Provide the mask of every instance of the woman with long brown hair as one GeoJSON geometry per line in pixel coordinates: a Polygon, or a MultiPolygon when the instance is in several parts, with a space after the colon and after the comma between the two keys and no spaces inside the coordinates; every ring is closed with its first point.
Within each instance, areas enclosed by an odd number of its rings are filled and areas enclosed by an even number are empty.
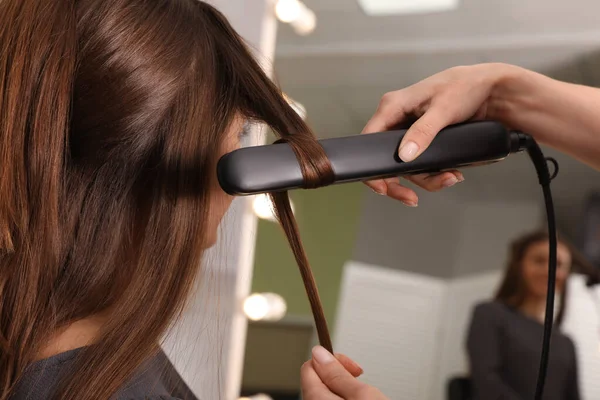
{"type": "MultiPolygon", "coordinates": [[[[540,342],[543,334],[548,274],[548,234],[544,232],[533,232],[514,241],[510,247],[508,265],[494,301],[478,305],[473,314],[467,341],[474,395],[474,399],[500,398],[513,400],[533,398],[540,356],[540,342]]],[[[570,338],[555,329],[552,339],[547,383],[544,400],[580,400],[575,347],[570,338]]],[[[574,266],[585,270],[589,267],[570,244],[559,239],[557,253],[556,289],[558,296],[555,324],[559,327],[564,317],[567,295],[567,280],[574,266]]]]}
{"type": "MultiPolygon", "coordinates": [[[[237,147],[247,119],[264,121],[294,148],[309,187],[325,184],[332,178],[331,165],[309,129],[267,77],[224,17],[211,6],[197,0],[0,0],[0,399],[100,399],[194,398],[160,349],[160,340],[181,311],[196,278],[204,251],[215,242],[217,227],[232,199],[220,189],[215,175],[218,157],[237,147]]],[[[277,210],[305,278],[324,344],[328,337],[316,291],[285,193],[275,195],[277,210]]],[[[323,393],[322,385],[305,379],[303,388],[313,394],[323,393]]],[[[342,364],[355,376],[361,371],[341,356],[342,364]]]]}

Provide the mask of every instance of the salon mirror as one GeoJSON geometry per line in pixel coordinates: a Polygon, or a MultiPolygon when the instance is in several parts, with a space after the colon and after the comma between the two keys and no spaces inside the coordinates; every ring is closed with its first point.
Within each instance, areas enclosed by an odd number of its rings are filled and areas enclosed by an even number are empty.
{"type": "MultiPolygon", "coordinates": [[[[356,183],[291,194],[303,240],[317,280],[336,350],[353,358],[366,370],[362,380],[381,389],[390,399],[441,400],[468,400],[470,370],[466,348],[466,338],[475,305],[493,299],[505,271],[510,243],[519,236],[545,226],[544,202],[533,167],[525,155],[514,155],[509,161],[464,171],[465,181],[437,194],[419,190],[419,208],[409,208],[356,183]]],[[[600,86],[600,43],[597,33],[600,4],[591,0],[563,2],[557,0],[505,1],[458,1],[425,10],[382,10],[377,1],[304,0],[304,4],[316,14],[316,27],[311,34],[301,35],[289,24],[279,23],[274,76],[288,96],[301,108],[320,139],[359,133],[375,110],[383,93],[408,86],[449,67],[486,62],[502,62],[520,65],[569,82],[600,86]]],[[[282,320],[249,322],[243,381],[243,394],[266,393],[274,399],[299,399],[298,370],[316,342],[314,331],[310,330],[310,311],[296,265],[279,226],[267,218],[259,218],[252,285],[252,293],[274,292],[285,298],[287,310],[282,320]],[[282,372],[281,378],[273,382],[274,370],[282,372]]],[[[545,152],[559,161],[561,171],[552,185],[559,231],[584,256],[594,257],[600,238],[593,193],[600,190],[599,173],[546,147],[545,152]]],[[[582,399],[600,399],[600,387],[595,382],[600,373],[600,294],[596,286],[587,287],[588,273],[575,269],[569,279],[562,331],[575,342],[582,399]]]]}

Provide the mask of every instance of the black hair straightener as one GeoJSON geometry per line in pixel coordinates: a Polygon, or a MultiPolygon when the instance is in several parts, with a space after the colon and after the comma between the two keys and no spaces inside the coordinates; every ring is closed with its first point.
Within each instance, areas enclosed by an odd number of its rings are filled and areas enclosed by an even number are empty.
{"type": "MultiPolygon", "coordinates": [[[[453,169],[496,162],[506,158],[509,154],[525,150],[527,139],[526,135],[508,131],[503,125],[493,122],[476,122],[451,126],[441,131],[430,146],[414,161],[407,163],[400,160],[396,152],[407,129],[393,131],[320,140],[323,147],[332,165],[335,175],[335,184],[401,175],[436,172],[453,169]]],[[[269,145],[249,147],[237,150],[223,156],[218,164],[218,179],[223,190],[229,194],[239,196],[301,188],[303,184],[303,175],[292,149],[286,142],[269,145]]]]}
{"type": "MultiPolygon", "coordinates": [[[[537,144],[529,135],[509,130],[499,123],[484,121],[467,123],[451,126],[441,131],[426,150],[412,162],[402,162],[397,155],[398,147],[407,130],[403,129],[386,132],[321,140],[322,145],[332,165],[335,176],[333,184],[420,173],[430,173],[491,163],[502,160],[512,153],[527,151],[536,169],[543,191],[546,205],[550,245],[548,290],[542,350],[535,399],[542,400],[547,367],[551,332],[553,322],[557,243],[554,210],[550,188],[550,182],[558,173],[558,165],[555,160],[545,157],[537,144]],[[547,161],[554,163],[554,173],[550,175],[547,161]]],[[[294,152],[287,143],[243,148],[225,155],[219,160],[217,168],[219,182],[224,191],[232,195],[248,195],[289,190],[303,187],[303,176],[294,152]]]]}

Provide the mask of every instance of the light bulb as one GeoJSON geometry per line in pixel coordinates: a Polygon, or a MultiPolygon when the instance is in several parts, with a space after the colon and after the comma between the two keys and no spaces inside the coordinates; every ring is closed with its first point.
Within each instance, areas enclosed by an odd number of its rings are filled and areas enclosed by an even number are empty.
{"type": "Polygon", "coordinates": [[[285,300],[280,295],[273,293],[258,293],[250,296],[244,301],[243,308],[245,314],[250,320],[257,321],[277,321],[284,317],[287,311],[287,306],[285,300]]]}
{"type": "Polygon", "coordinates": [[[275,7],[275,13],[280,21],[291,24],[295,31],[300,35],[307,35],[311,33],[315,30],[317,22],[315,13],[299,0],[278,0],[275,7]]]}
{"type": "Polygon", "coordinates": [[[253,202],[253,209],[255,213],[259,218],[271,221],[276,221],[276,216],[275,218],[274,212],[273,205],[270,198],[267,194],[261,194],[256,196],[253,202]]]}
{"type": "Polygon", "coordinates": [[[397,15],[418,13],[439,12],[454,10],[459,6],[460,0],[404,0],[400,1],[396,0],[358,0],[358,2],[367,15],[374,16],[397,15]]]}
{"type": "Polygon", "coordinates": [[[302,5],[299,0],[278,0],[275,8],[276,14],[279,20],[285,23],[289,23],[298,19],[302,13],[302,5]]]}
{"type": "Polygon", "coordinates": [[[268,300],[262,295],[258,294],[254,294],[247,298],[244,303],[244,312],[248,318],[255,321],[263,319],[267,314],[269,309],[268,300]]]}
{"type": "MultiPolygon", "coordinates": [[[[260,194],[255,197],[252,204],[253,210],[257,217],[270,221],[274,222],[278,221],[274,213],[274,207],[270,198],[267,194],[260,194]]],[[[290,204],[293,213],[295,210],[295,206],[290,199],[290,204]]]]}
{"type": "Polygon", "coordinates": [[[304,6],[302,8],[300,17],[299,17],[290,23],[296,32],[300,35],[305,36],[310,34],[316,29],[317,23],[317,19],[315,13],[311,10],[304,6]]]}

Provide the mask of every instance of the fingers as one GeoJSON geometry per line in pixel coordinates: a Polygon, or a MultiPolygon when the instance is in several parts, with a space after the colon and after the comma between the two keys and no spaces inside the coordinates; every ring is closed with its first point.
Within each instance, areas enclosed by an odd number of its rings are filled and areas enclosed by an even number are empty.
{"type": "Polygon", "coordinates": [[[305,362],[301,368],[301,384],[302,396],[304,400],[340,400],[340,397],[332,393],[328,387],[323,383],[314,368],[312,360],[305,362]]]}
{"type": "Polygon", "coordinates": [[[399,182],[399,178],[389,178],[384,180],[387,187],[386,192],[387,196],[400,201],[404,204],[410,207],[418,207],[418,197],[415,191],[400,184],[399,182]]]}
{"type": "Polygon", "coordinates": [[[367,186],[371,188],[375,193],[382,195],[387,195],[387,186],[384,180],[371,180],[373,181],[368,181],[364,182],[367,186]]]}
{"type": "Polygon", "coordinates": [[[457,170],[435,174],[423,174],[408,176],[406,176],[406,179],[426,190],[432,192],[436,192],[453,186],[458,183],[463,182],[465,179],[462,173],[457,170]]]}
{"type": "Polygon", "coordinates": [[[364,373],[363,369],[358,364],[348,357],[346,355],[337,353],[335,356],[342,365],[352,376],[357,377],[358,377],[364,373]]]}
{"type": "MultiPolygon", "coordinates": [[[[410,207],[417,207],[419,199],[415,191],[399,183],[399,178],[387,178],[387,179],[365,182],[365,184],[379,194],[386,195],[410,207]]],[[[409,181],[430,192],[436,192],[462,182],[465,180],[464,175],[459,170],[453,170],[435,174],[428,174],[408,175],[403,177],[409,181]]]]}
{"type": "Polygon", "coordinates": [[[349,372],[344,367],[334,356],[321,346],[317,346],[312,350],[313,360],[313,366],[315,371],[323,384],[325,384],[332,392],[345,399],[352,398],[356,398],[358,393],[365,389],[366,385],[358,380],[349,372]]]}
{"type": "MultiPolygon", "coordinates": [[[[342,398],[332,393],[330,389],[322,382],[314,368],[312,360],[310,360],[303,364],[301,371],[301,381],[303,398],[306,400],[337,400],[342,398]]],[[[343,354],[336,354],[335,356],[342,365],[352,376],[356,377],[360,376],[363,372],[362,368],[355,362],[343,354]]]]}
{"type": "Polygon", "coordinates": [[[430,145],[432,141],[440,130],[453,123],[449,113],[445,112],[445,108],[437,106],[438,107],[432,107],[411,126],[406,133],[399,147],[399,156],[403,161],[408,162],[412,161],[416,158],[430,145]]]}

